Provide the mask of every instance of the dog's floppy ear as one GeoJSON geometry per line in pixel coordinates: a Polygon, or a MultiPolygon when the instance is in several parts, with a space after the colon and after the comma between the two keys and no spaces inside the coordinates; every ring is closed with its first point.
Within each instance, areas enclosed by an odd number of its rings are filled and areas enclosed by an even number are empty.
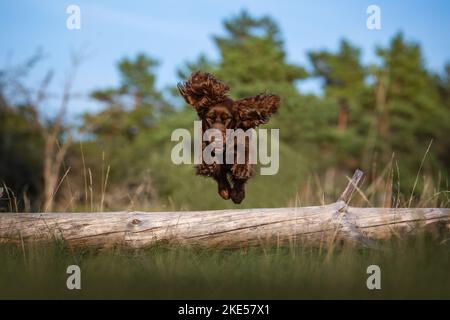
{"type": "Polygon", "coordinates": [[[279,109],[281,100],[279,96],[273,94],[263,93],[256,96],[247,98],[240,99],[234,102],[234,108],[236,117],[237,127],[245,129],[253,128],[261,124],[267,123],[271,115],[275,113],[279,109]]]}
{"type": "Polygon", "coordinates": [[[226,99],[226,95],[229,90],[229,86],[217,79],[214,75],[204,72],[198,71],[191,74],[190,78],[185,83],[178,83],[177,87],[186,102],[195,108],[198,114],[202,116],[210,106],[214,105],[223,101],[226,99]]]}

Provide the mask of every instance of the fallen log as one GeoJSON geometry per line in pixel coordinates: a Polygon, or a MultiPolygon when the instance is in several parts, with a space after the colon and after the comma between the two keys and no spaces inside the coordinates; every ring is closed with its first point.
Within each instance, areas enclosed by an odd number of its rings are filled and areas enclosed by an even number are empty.
{"type": "Polygon", "coordinates": [[[259,244],[300,242],[306,244],[311,241],[315,244],[341,239],[365,243],[377,239],[385,239],[395,234],[402,234],[420,230],[425,226],[438,224],[448,230],[450,225],[450,208],[363,208],[347,206],[351,196],[362,179],[363,173],[358,170],[337,202],[323,206],[229,210],[166,212],[136,212],[72,213],[12,213],[0,214],[0,243],[20,243],[24,241],[49,241],[62,238],[69,246],[94,246],[98,247],[123,246],[138,248],[161,242],[175,244],[189,244],[210,247],[239,247],[259,244]]]}

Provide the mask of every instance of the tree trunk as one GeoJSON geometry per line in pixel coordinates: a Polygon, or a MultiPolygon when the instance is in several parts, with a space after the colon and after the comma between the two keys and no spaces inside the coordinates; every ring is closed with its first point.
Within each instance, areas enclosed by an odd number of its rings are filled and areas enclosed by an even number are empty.
{"type": "Polygon", "coordinates": [[[392,154],[390,138],[390,134],[389,113],[387,97],[388,76],[382,73],[378,75],[378,81],[376,87],[376,100],[377,122],[377,129],[379,134],[379,138],[383,141],[384,150],[382,150],[382,159],[386,164],[390,159],[392,154]]]}
{"type": "Polygon", "coordinates": [[[347,127],[348,117],[349,108],[348,103],[346,98],[340,98],[338,104],[339,102],[339,106],[338,125],[338,130],[343,132],[344,131],[345,131],[347,127]]]}
{"type": "Polygon", "coordinates": [[[305,245],[320,245],[333,242],[338,238],[368,245],[374,239],[385,239],[391,236],[418,230],[427,225],[438,225],[443,230],[448,230],[450,226],[450,209],[436,208],[358,208],[347,205],[355,189],[362,179],[362,171],[357,171],[337,202],[329,205],[295,208],[249,209],[231,210],[171,212],[62,213],[24,214],[11,213],[0,215],[0,243],[29,241],[51,241],[55,239],[63,239],[69,246],[94,246],[99,247],[122,246],[137,248],[161,242],[174,244],[195,245],[210,247],[241,247],[260,244],[291,244],[295,241],[305,245]]]}
{"type": "Polygon", "coordinates": [[[154,212],[78,213],[12,214],[0,214],[0,243],[28,241],[50,241],[54,239],[63,239],[71,246],[85,246],[108,247],[113,246],[142,247],[161,242],[167,243],[197,245],[209,247],[239,247],[259,244],[300,242],[306,244],[319,245],[339,238],[351,241],[367,239],[386,239],[392,235],[411,232],[425,226],[441,221],[440,227],[449,228],[450,209],[384,208],[362,208],[348,207],[341,201],[330,205],[298,208],[250,209],[195,212],[154,212]]]}

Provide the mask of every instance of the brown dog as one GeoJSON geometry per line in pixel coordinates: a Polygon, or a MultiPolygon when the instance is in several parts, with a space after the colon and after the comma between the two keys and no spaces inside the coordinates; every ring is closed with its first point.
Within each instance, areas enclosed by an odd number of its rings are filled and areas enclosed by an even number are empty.
{"type": "MultiPolygon", "coordinates": [[[[230,87],[208,73],[197,71],[183,84],[178,84],[179,91],[187,103],[194,107],[202,121],[202,135],[208,129],[217,129],[223,134],[222,143],[224,148],[218,148],[225,153],[227,149],[226,142],[226,129],[241,129],[246,130],[268,122],[271,115],[276,112],[280,105],[280,99],[277,95],[263,93],[254,97],[246,98],[234,101],[227,96],[230,87]]],[[[245,163],[223,164],[214,163],[209,165],[204,162],[196,167],[197,174],[211,177],[217,181],[219,195],[226,200],[231,198],[233,202],[239,204],[245,197],[245,184],[254,172],[254,165],[248,162],[249,156],[248,140],[245,144],[245,163]]],[[[202,150],[211,142],[203,142],[202,150]]]]}

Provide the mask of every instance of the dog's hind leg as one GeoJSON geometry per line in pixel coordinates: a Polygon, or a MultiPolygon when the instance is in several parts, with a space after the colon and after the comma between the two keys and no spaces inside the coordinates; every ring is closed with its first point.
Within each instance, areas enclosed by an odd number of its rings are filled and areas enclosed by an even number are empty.
{"type": "Polygon", "coordinates": [[[233,186],[231,190],[231,196],[230,194],[232,201],[236,204],[240,204],[243,200],[245,197],[245,185],[247,181],[248,180],[242,179],[233,179],[233,186]]]}
{"type": "Polygon", "coordinates": [[[221,172],[219,175],[214,177],[218,184],[218,192],[221,197],[226,200],[230,199],[231,193],[231,186],[228,180],[226,173],[221,172]]]}

